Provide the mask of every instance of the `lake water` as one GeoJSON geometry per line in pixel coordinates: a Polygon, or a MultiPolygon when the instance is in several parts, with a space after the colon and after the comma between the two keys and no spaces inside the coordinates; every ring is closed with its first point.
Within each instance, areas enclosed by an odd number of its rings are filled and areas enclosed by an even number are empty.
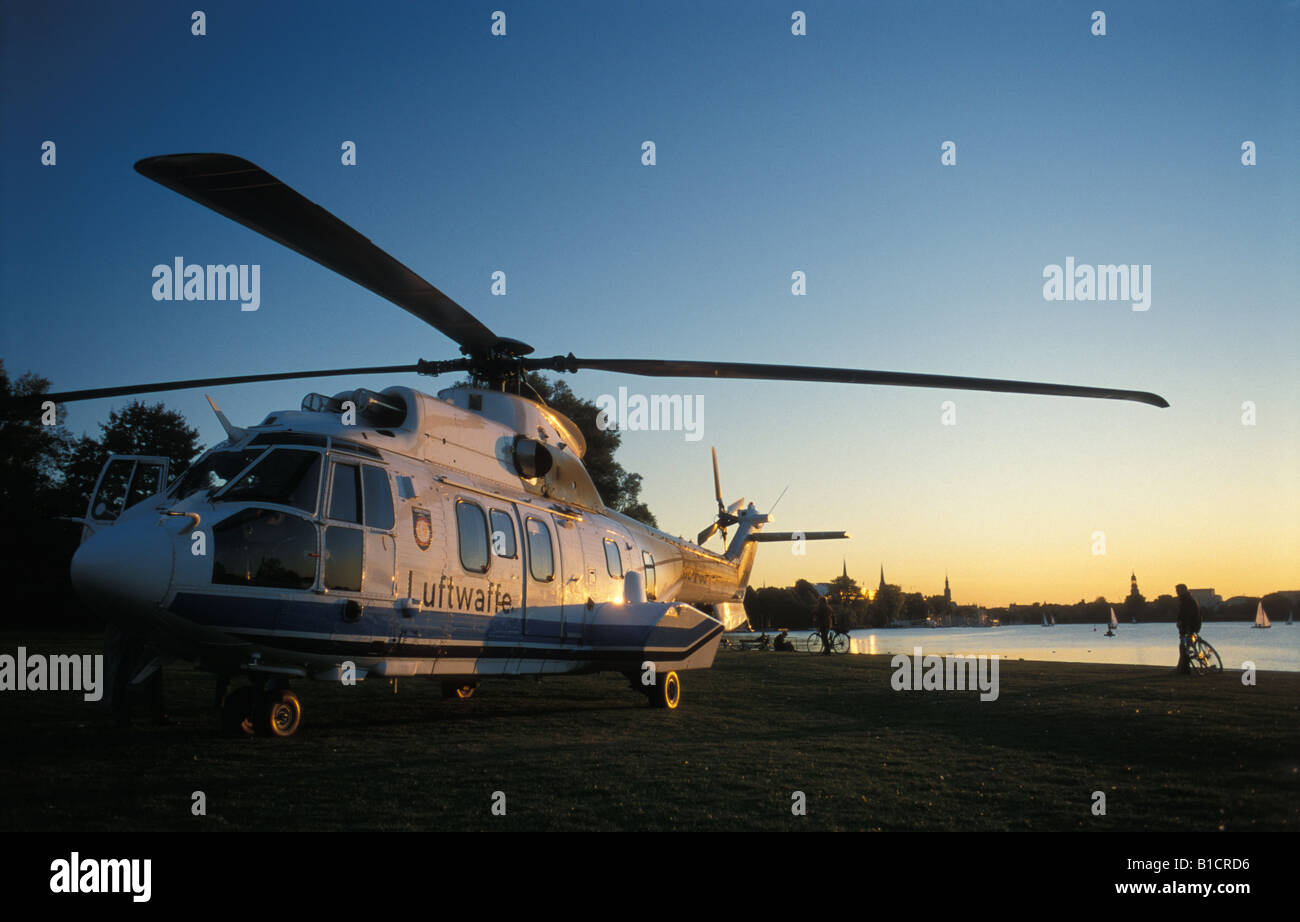
{"type": "MultiPolygon", "coordinates": [[[[919,645],[925,654],[996,654],[1005,659],[1169,666],[1176,667],[1178,656],[1178,636],[1174,623],[1158,623],[1118,626],[1115,637],[1106,637],[1104,624],[1094,631],[1092,625],[1062,625],[1046,628],[1036,625],[1012,625],[986,629],[966,628],[943,628],[859,629],[851,632],[851,653],[910,654],[919,645]]],[[[1241,669],[1244,661],[1251,661],[1260,670],[1300,671],[1300,626],[1276,623],[1270,629],[1256,629],[1248,622],[1206,622],[1201,634],[1220,653],[1225,669],[1241,669]]],[[[791,636],[801,643],[809,631],[791,631],[791,636]]]]}

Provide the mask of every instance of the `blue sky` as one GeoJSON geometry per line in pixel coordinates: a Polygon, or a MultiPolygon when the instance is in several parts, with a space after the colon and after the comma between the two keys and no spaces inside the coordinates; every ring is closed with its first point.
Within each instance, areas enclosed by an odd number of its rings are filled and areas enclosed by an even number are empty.
{"type": "MultiPolygon", "coordinates": [[[[584,373],[569,380],[586,397],[630,389],[704,396],[705,438],[687,443],[679,433],[627,433],[622,462],[645,476],[645,497],[668,530],[692,535],[710,521],[709,445],[718,446],[725,492],[768,505],[790,484],[777,516],[783,528],[849,528],[856,540],[812,549],[807,558],[760,554],[757,583],[849,571],[935,592],[947,567],[958,599],[991,603],[1124,595],[1129,570],[1234,594],[1296,587],[1300,468],[1298,86],[1297,4],[1145,4],[1107,9],[1107,35],[1090,34],[1092,4],[806,4],[808,35],[790,35],[791,4],[237,4],[207,6],[207,36],[190,35],[190,4],[3,9],[0,289],[5,319],[0,352],[11,375],[33,369],[61,388],[454,357],[456,346],[385,300],[135,174],[130,165],[144,155],[221,150],[252,160],[336,214],[464,305],[498,333],[529,341],[539,352],[832,365],[1117,386],[1161,392],[1173,406],[831,385],[673,381],[584,373]],[[228,302],[154,302],[151,267],[173,260],[261,265],[262,308],[251,314],[228,302]],[[1076,262],[1151,264],[1152,308],[1134,313],[1125,302],[1048,302],[1041,297],[1044,265],[1076,262]],[[957,426],[939,425],[942,400],[956,400],[957,426]],[[339,164],[342,141],[357,142],[357,167],[339,164]],[[507,272],[508,295],[488,294],[495,269],[507,272]],[[57,142],[57,166],[39,164],[43,140],[57,142]],[[808,273],[806,297],[789,292],[794,269],[808,273]],[[489,34],[494,9],[507,13],[507,36],[489,34]],[[957,166],[939,165],[944,140],[957,143],[957,166]],[[1258,165],[1240,165],[1244,140],[1256,142],[1258,165]],[[1092,531],[1107,532],[1108,554],[1091,554],[1092,531]],[[641,165],[642,141],[657,143],[657,165],[641,165]],[[1242,402],[1257,403],[1257,425],[1241,425],[1242,402]]],[[[439,382],[412,377],[367,381],[342,378],[212,390],[236,423],[297,404],[306,391],[405,383],[434,392],[439,382]]],[[[199,391],[165,396],[214,442],[222,436],[199,391]]],[[[117,400],[71,406],[70,427],[93,430],[117,400]]]]}

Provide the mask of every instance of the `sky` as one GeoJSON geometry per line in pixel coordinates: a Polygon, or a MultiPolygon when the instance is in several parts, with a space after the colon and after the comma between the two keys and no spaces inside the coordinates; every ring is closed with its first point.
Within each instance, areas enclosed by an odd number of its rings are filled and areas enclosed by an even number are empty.
{"type": "MultiPolygon", "coordinates": [[[[806,364],[1086,384],[1159,392],[1170,409],[1112,401],[852,385],[652,379],[585,371],[567,380],[580,396],[678,394],[703,403],[701,439],[680,431],[625,432],[620,461],[644,477],[643,497],[667,531],[692,537],[713,519],[710,446],[717,446],[724,495],[768,509],[784,490],[773,528],[849,530],[853,540],[761,549],[754,585],[849,574],[874,587],[880,568],[907,591],[941,592],[946,571],[958,602],[988,605],[1124,597],[1132,570],[1149,599],[1183,582],[1228,596],[1300,588],[1300,319],[1300,141],[1297,3],[1156,3],[1106,8],[1106,35],[1093,35],[1095,3],[492,3],[224,3],[204,6],[206,35],[192,35],[193,3],[0,6],[0,66],[0,355],[10,376],[33,370],[61,389],[457,357],[456,344],[378,296],[134,173],[135,160],[157,154],[216,150],[248,158],[337,215],[462,304],[498,334],[527,341],[541,354],[806,364]],[[186,263],[259,265],[262,303],[154,300],[153,266],[186,263]],[[1043,270],[1067,262],[1151,266],[1148,310],[1118,300],[1046,301],[1043,270]],[[806,13],[806,35],[791,34],[794,8],[806,13]],[[356,166],[341,164],[343,142],[356,143],[356,166]],[[490,293],[496,270],[506,272],[507,294],[490,293]],[[806,273],[806,295],[792,294],[793,272],[806,273]],[[506,35],[491,34],[495,10],[505,12],[506,35]],[[44,141],[55,141],[55,165],[41,164],[44,141]],[[956,165],[940,162],[945,141],[955,143],[956,165]],[[655,165],[642,164],[644,141],[655,142],[655,165]],[[1242,165],[1244,142],[1254,142],[1255,165],[1242,165]]],[[[332,378],[209,389],[237,425],[298,404],[305,393],[402,384],[433,392],[452,381],[398,375],[380,379],[332,378]]],[[[223,435],[200,390],[163,395],[213,444],[223,435]]],[[[93,433],[121,399],[68,405],[68,427],[93,433]]]]}

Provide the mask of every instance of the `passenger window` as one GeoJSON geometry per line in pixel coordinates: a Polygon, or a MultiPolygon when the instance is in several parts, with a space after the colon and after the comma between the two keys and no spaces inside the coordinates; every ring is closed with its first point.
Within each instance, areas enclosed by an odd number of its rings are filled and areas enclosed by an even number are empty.
{"type": "Polygon", "coordinates": [[[334,526],[325,529],[326,556],[323,581],[326,589],[360,592],[363,569],[363,533],[360,529],[334,526]]]}
{"type": "Polygon", "coordinates": [[[460,558],[463,568],[468,572],[486,573],[489,567],[487,526],[482,509],[476,504],[463,500],[457,500],[456,511],[460,551],[460,558]]]}
{"type": "Polygon", "coordinates": [[[492,530],[492,543],[493,551],[499,558],[515,558],[517,553],[515,530],[512,517],[507,513],[493,508],[490,513],[492,530]]]}
{"type": "Polygon", "coordinates": [[[526,531],[528,544],[530,571],[534,579],[545,582],[554,579],[554,561],[550,533],[548,527],[536,518],[529,516],[526,521],[526,531]]]}
{"type": "Polygon", "coordinates": [[[337,463],[333,464],[333,475],[329,513],[329,517],[337,520],[358,523],[362,523],[361,510],[361,496],[360,471],[357,465],[337,463]]]}
{"type": "Polygon", "coordinates": [[[395,475],[398,496],[403,499],[413,499],[416,494],[412,478],[404,475],[395,475]]]}
{"type": "Polygon", "coordinates": [[[648,600],[655,600],[656,596],[656,581],[655,564],[653,556],[647,552],[642,552],[645,576],[645,589],[648,600]]]}
{"type": "Polygon", "coordinates": [[[393,501],[387,473],[384,469],[371,465],[363,465],[364,504],[365,524],[369,527],[390,531],[394,525],[393,501]]]}
{"type": "Polygon", "coordinates": [[[624,574],[621,560],[621,556],[616,542],[610,539],[604,539],[604,546],[608,572],[610,576],[617,579],[622,578],[624,574]]]}
{"type": "Polygon", "coordinates": [[[321,463],[319,453],[300,450],[274,450],[265,456],[235,483],[220,497],[221,501],[267,502],[292,506],[311,513],[315,513],[321,463]]]}

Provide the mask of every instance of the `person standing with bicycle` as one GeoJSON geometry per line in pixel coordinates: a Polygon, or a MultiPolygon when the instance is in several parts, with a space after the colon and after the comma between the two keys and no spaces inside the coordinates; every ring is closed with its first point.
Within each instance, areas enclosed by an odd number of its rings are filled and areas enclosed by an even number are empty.
{"type": "Polygon", "coordinates": [[[1202,620],[1197,601],[1190,593],[1185,584],[1177,584],[1176,591],[1179,602],[1179,610],[1177,624],[1179,635],[1179,658],[1176,670],[1178,674],[1191,675],[1191,670],[1187,652],[1190,635],[1198,634],[1202,627],[1202,620]]]}
{"type": "Polygon", "coordinates": [[[833,613],[825,596],[821,596],[815,614],[817,625],[823,641],[823,654],[828,655],[832,654],[831,637],[831,631],[833,627],[833,613]]]}

